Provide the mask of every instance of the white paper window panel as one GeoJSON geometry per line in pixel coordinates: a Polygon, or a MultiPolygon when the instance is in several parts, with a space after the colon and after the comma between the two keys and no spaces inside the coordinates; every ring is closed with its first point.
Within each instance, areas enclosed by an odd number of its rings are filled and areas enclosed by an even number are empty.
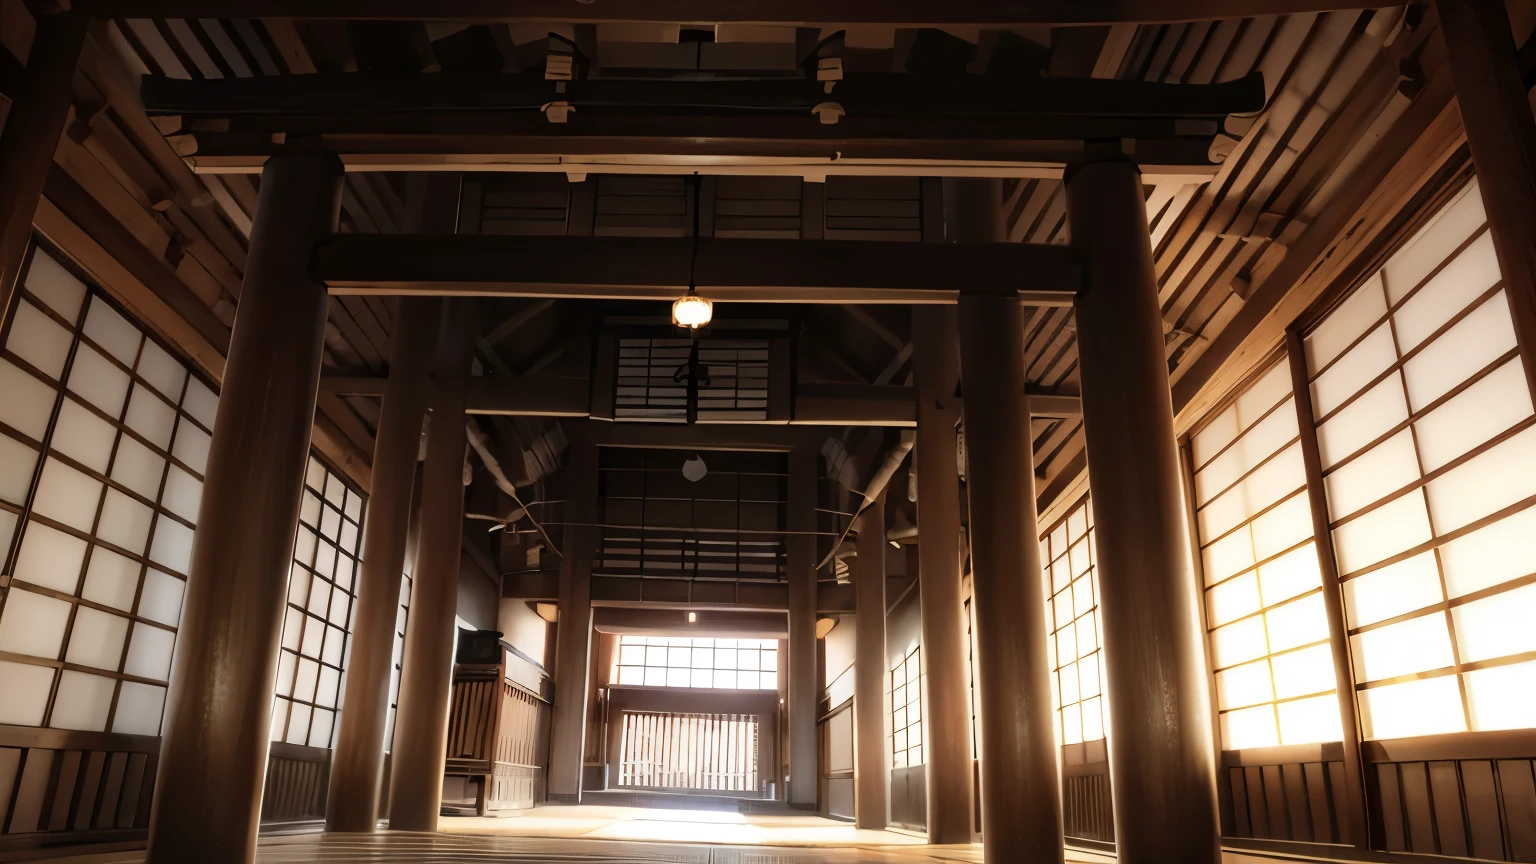
{"type": "Polygon", "coordinates": [[[1426,471],[1433,471],[1512,427],[1532,414],[1530,390],[1519,358],[1513,358],[1414,423],[1418,447],[1426,471]]]}
{"type": "Polygon", "coordinates": [[[305,701],[313,701],[318,677],[319,666],[313,659],[299,657],[293,692],[293,698],[305,701]]]}
{"type": "Polygon", "coordinates": [[[153,387],[173,403],[180,400],[183,387],[188,376],[184,366],[156,343],[149,341],[144,344],[137,368],[138,373],[153,387]]]}
{"type": "Polygon", "coordinates": [[[1344,351],[1362,334],[1386,317],[1387,306],[1379,272],[1326,316],[1304,341],[1308,374],[1314,376],[1344,351]]]}
{"type": "Polygon", "coordinates": [[[1253,707],[1227,712],[1220,715],[1221,734],[1223,749],[1230,750],[1279,746],[1279,736],[1273,704],[1263,704],[1253,707]]]}
{"type": "Polygon", "coordinates": [[[299,517],[302,523],[314,527],[318,527],[321,507],[319,497],[312,491],[305,489],[301,498],[301,509],[299,517]]]}
{"type": "Polygon", "coordinates": [[[116,683],[113,679],[71,670],[63,670],[60,675],[59,683],[49,724],[53,728],[87,731],[105,731],[112,698],[116,683]]]}
{"type": "Polygon", "coordinates": [[[334,720],[334,712],[321,708],[316,708],[313,713],[309,737],[309,746],[322,747],[329,747],[334,720]]]}
{"type": "Polygon", "coordinates": [[[341,665],[344,639],[343,631],[337,628],[326,626],[325,631],[325,638],[321,658],[325,663],[337,666],[341,665]]]}
{"type": "Polygon", "coordinates": [[[126,425],[162,450],[169,452],[173,436],[176,417],[175,409],[148,388],[135,387],[129,401],[129,405],[125,420],[126,425]]]}
{"type": "Polygon", "coordinates": [[[43,721],[49,693],[52,687],[54,672],[52,667],[38,666],[7,661],[0,661],[0,692],[5,694],[6,698],[0,701],[0,725],[39,726],[43,721]]]}
{"type": "Polygon", "coordinates": [[[62,374],[67,361],[72,338],[71,333],[25,299],[20,299],[16,305],[13,313],[15,317],[6,343],[7,349],[53,379],[58,380],[62,374]]]}
{"type": "Polygon", "coordinates": [[[336,508],[338,516],[345,501],[346,489],[339,477],[328,472],[327,481],[324,493],[326,500],[336,508]]]}
{"type": "Polygon", "coordinates": [[[362,499],[357,493],[349,489],[347,495],[344,512],[348,519],[355,523],[361,523],[362,517],[362,499]]]}
{"type": "Polygon", "coordinates": [[[1219,537],[1304,485],[1305,474],[1299,443],[1283,450],[1236,485],[1207,504],[1198,513],[1201,536],[1207,538],[1219,537]]]}
{"type": "Polygon", "coordinates": [[[1491,232],[1485,232],[1430,280],[1394,313],[1399,350],[1405,354],[1426,340],[1447,321],[1500,281],[1501,277],[1493,245],[1491,232]]]}
{"type": "Polygon", "coordinates": [[[1335,691],[1336,679],[1331,646],[1327,643],[1276,655],[1270,659],[1276,698],[1283,700],[1335,691]]]}
{"type": "Polygon", "coordinates": [[[15,578],[71,595],[76,591],[87,546],[85,541],[35,521],[29,521],[12,574],[15,578]]]}
{"type": "Polygon", "coordinates": [[[1495,659],[1536,650],[1536,589],[1536,585],[1526,585],[1497,595],[1453,608],[1451,612],[1456,632],[1460,661],[1464,664],[1495,659]]]}
{"type": "Polygon", "coordinates": [[[1264,614],[1270,652],[1279,652],[1328,639],[1329,635],[1325,608],[1320,593],[1316,593],[1268,609],[1264,614]]]}
{"type": "Polygon", "coordinates": [[[296,609],[289,607],[285,613],[281,643],[282,647],[288,650],[298,652],[300,645],[300,639],[302,627],[302,613],[296,609]]]}
{"type": "Polygon", "coordinates": [[[1342,725],[1339,715],[1337,693],[1329,693],[1309,698],[1280,703],[1276,707],[1280,723],[1282,744],[1289,745],[1326,742],[1342,740],[1342,725]]]}
{"type": "Polygon", "coordinates": [[[0,421],[37,440],[41,440],[45,434],[56,396],[54,388],[6,360],[0,359],[0,393],[5,393],[5,398],[0,400],[0,421]]]}
{"type": "Polygon", "coordinates": [[[8,591],[4,608],[0,616],[0,651],[57,659],[60,653],[71,604],[64,601],[12,587],[8,591]]]}
{"type": "Polygon", "coordinates": [[[1272,606],[1321,587],[1321,574],[1314,543],[1308,543],[1259,567],[1258,574],[1259,587],[1265,606],[1272,606]]]}
{"type": "Polygon", "coordinates": [[[1218,705],[1222,711],[1273,701],[1275,697],[1272,686],[1268,659],[1254,662],[1221,671],[1216,674],[1218,705]]]}
{"type": "Polygon", "coordinates": [[[116,489],[108,489],[96,535],[103,540],[136,554],[143,554],[149,539],[150,529],[154,521],[154,512],[148,507],[116,489]]]}
{"type": "Polygon", "coordinates": [[[1269,652],[1263,616],[1254,616],[1218,628],[1212,631],[1213,662],[1217,668],[1230,666],[1261,657],[1269,652]]]}
{"type": "Polygon", "coordinates": [[[1359,694],[1360,717],[1365,737],[1369,739],[1387,739],[1467,731],[1466,720],[1456,676],[1447,675],[1362,690],[1359,694]]]}
{"type": "Polygon", "coordinates": [[[315,702],[322,707],[334,708],[337,703],[340,681],[340,671],[334,668],[323,665],[319,671],[319,676],[316,689],[315,702]]]}
{"type": "Polygon", "coordinates": [[[67,320],[77,321],[86,293],[86,287],[48,253],[37,247],[30,263],[25,280],[26,289],[67,320]]]}
{"type": "Polygon", "coordinates": [[[1231,485],[1297,437],[1297,420],[1293,404],[1288,399],[1267,416],[1253,425],[1223,453],[1210,461],[1195,476],[1197,502],[1202,505],[1231,485]]]}
{"type": "Polygon", "coordinates": [[[199,475],[205,474],[208,453],[211,442],[210,436],[192,423],[182,422],[177,425],[176,436],[171,453],[199,475]]]}
{"type": "Polygon", "coordinates": [[[309,728],[313,709],[308,705],[295,702],[290,705],[288,731],[285,739],[287,743],[304,745],[308,743],[309,728]]]}
{"type": "Polygon", "coordinates": [[[1403,369],[1411,409],[1417,412],[1465,381],[1502,355],[1516,347],[1516,340],[1505,292],[1500,291],[1426,346],[1416,355],[1405,363],[1403,369]]]}
{"type": "Polygon", "coordinates": [[[1347,624],[1350,629],[1366,626],[1434,605],[1444,599],[1434,551],[1427,551],[1420,554],[1347,581],[1342,584],[1347,624]]]}
{"type": "Polygon", "coordinates": [[[74,625],[70,628],[69,645],[64,658],[65,662],[116,671],[121,662],[129,623],[127,619],[88,607],[81,606],[76,609],[74,625]]]}
{"type": "Polygon", "coordinates": [[[319,622],[306,617],[303,621],[303,628],[299,651],[303,656],[318,659],[321,655],[323,645],[324,629],[323,625],[319,622]]]}
{"type": "Polygon", "coordinates": [[[121,683],[113,719],[113,733],[157,736],[160,732],[166,690],[162,687],[135,682],[126,681],[121,683]]]}
{"type": "Polygon", "coordinates": [[[139,563],[98,545],[92,552],[81,594],[85,599],[125,611],[132,611],[142,567],[139,563]]]}
{"type": "Polygon", "coordinates": [[[83,327],[83,333],[107,353],[131,368],[138,356],[143,337],[140,330],[99,297],[93,297],[83,327]]]}
{"type": "Polygon", "coordinates": [[[1466,686],[1473,731],[1486,731],[1536,727],[1536,661],[1494,667],[1464,673],[1463,678],[1466,686]]]}
{"type": "Polygon", "coordinates": [[[1209,590],[1206,597],[1208,613],[1213,626],[1218,627],[1259,611],[1262,607],[1258,587],[1257,573],[1251,571],[1242,575],[1229,579],[1209,590]]]}
{"type": "Polygon", "coordinates": [[[11,541],[14,537],[18,516],[8,510],[0,509],[0,548],[8,548],[11,541]]]}
{"type": "Polygon", "coordinates": [[[1245,430],[1250,428],[1262,417],[1291,393],[1292,387],[1288,364],[1283,360],[1276,363],[1234,400],[1239,427],[1245,430]]]}
{"type": "Polygon", "coordinates": [[[297,660],[296,656],[287,651],[280,651],[279,658],[279,665],[274,687],[276,694],[280,696],[291,696],[293,690],[297,660]]]}
{"type": "Polygon", "coordinates": [[[305,484],[317,492],[324,492],[327,472],[322,464],[315,458],[311,456],[307,464],[305,484]]]}
{"type": "Polygon", "coordinates": [[[173,520],[162,518],[156,522],[153,540],[148,558],[161,565],[176,573],[187,574],[190,568],[190,559],[194,537],[193,530],[173,520]]]}
{"type": "Polygon", "coordinates": [[[112,417],[121,416],[127,395],[130,379],[129,374],[105,358],[89,345],[82,344],[77,348],[69,375],[67,389],[112,417]]]}
{"type": "Polygon", "coordinates": [[[1352,636],[1351,643],[1357,682],[1368,682],[1441,669],[1454,664],[1454,656],[1445,614],[1438,611],[1352,636]]]}
{"type": "MultiPolygon", "coordinates": [[[[1256,518],[1250,523],[1256,560],[1265,560],[1282,552],[1313,536],[1314,531],[1309,503],[1306,491],[1302,489],[1256,518]]],[[[1298,478],[1297,483],[1304,482],[1298,478]]]]}
{"type": "Polygon", "coordinates": [[[1317,427],[1321,466],[1325,471],[1380,437],[1393,427],[1407,420],[1409,416],[1406,398],[1399,373],[1393,373],[1372,387],[1328,420],[1317,427]]]}
{"type": "Polygon", "coordinates": [[[1451,597],[1459,597],[1536,572],[1536,544],[1531,541],[1536,535],[1536,508],[1527,508],[1444,544],[1439,550],[1446,580],[1446,587],[1451,597]]]}
{"type": "Polygon", "coordinates": [[[0,499],[20,506],[24,504],[36,466],[37,452],[33,447],[0,432],[0,499]]]}
{"type": "Polygon", "coordinates": [[[1351,520],[1333,530],[1335,551],[1341,575],[1348,575],[1430,540],[1432,535],[1422,488],[1415,489],[1351,520]]]}
{"type": "Polygon", "coordinates": [[[1431,517],[1436,528],[1441,533],[1453,531],[1501,509],[1536,494],[1536,427],[1530,427],[1494,446],[1428,483],[1427,490],[1431,517]]]}
{"type": "Polygon", "coordinates": [[[1384,322],[1376,327],[1369,335],[1343,355],[1329,368],[1314,380],[1311,386],[1312,390],[1314,416],[1318,418],[1326,417],[1393,365],[1398,360],[1389,323],[1384,322]]]}
{"type": "Polygon", "coordinates": [[[144,585],[137,612],[140,617],[173,627],[178,626],[185,586],[183,580],[154,568],[147,568],[144,585]]]}
{"type": "Polygon", "coordinates": [[[1474,181],[1446,206],[1399,251],[1393,255],[1384,268],[1392,302],[1399,300],[1421,282],[1437,266],[1452,254],[1457,247],[1486,221],[1477,182],[1474,181]]]}
{"type": "Polygon", "coordinates": [[[98,473],[107,474],[112,454],[112,446],[118,433],[116,428],[87,409],[70,397],[63,400],[59,416],[49,443],[50,448],[73,459],[98,473]]]}
{"type": "Polygon", "coordinates": [[[52,457],[47,457],[33,502],[33,511],[81,531],[91,532],[102,493],[102,483],[52,457]]]}
{"type": "Polygon", "coordinates": [[[1420,476],[1418,452],[1415,447],[1413,429],[1404,429],[1328,474],[1324,479],[1330,516],[1336,519],[1348,516],[1418,480],[1420,476]]]}
{"type": "Polygon", "coordinates": [[[203,484],[179,467],[173,465],[166,476],[165,488],[161,500],[164,507],[184,519],[195,522],[197,518],[203,489],[203,484]]]}
{"type": "Polygon", "coordinates": [[[124,670],[128,675],[159,680],[168,680],[175,639],[173,632],[144,623],[140,622],[134,624],[133,633],[125,663],[124,670]]]}
{"type": "Polygon", "coordinates": [[[275,697],[273,706],[269,732],[269,741],[283,741],[287,725],[290,701],[281,697],[275,697]]]}
{"type": "Polygon", "coordinates": [[[110,475],[112,479],[144,497],[153,500],[159,496],[166,463],[165,459],[132,437],[124,434],[120,439],[110,475]]]}
{"type": "Polygon", "coordinates": [[[318,543],[316,533],[301,525],[297,532],[294,560],[307,565],[311,564],[314,560],[318,543]]]}
{"type": "Polygon", "coordinates": [[[207,429],[212,430],[214,423],[218,401],[217,395],[199,380],[193,376],[188,382],[182,404],[183,409],[207,429]]]}
{"type": "Polygon", "coordinates": [[[1202,549],[1203,569],[1207,586],[1217,584],[1234,575],[1251,568],[1255,561],[1253,549],[1251,526],[1234,532],[1202,549]]]}

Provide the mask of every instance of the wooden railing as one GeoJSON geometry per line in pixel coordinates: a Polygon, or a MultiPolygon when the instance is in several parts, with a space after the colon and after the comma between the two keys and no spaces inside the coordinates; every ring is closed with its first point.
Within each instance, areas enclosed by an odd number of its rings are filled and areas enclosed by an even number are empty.
{"type": "Polygon", "coordinates": [[[761,793],[759,769],[759,720],[757,714],[707,714],[625,711],[622,716],[622,737],[619,780],[620,787],[748,793],[761,793]]]}
{"type": "Polygon", "coordinates": [[[1223,753],[1220,802],[1224,837],[1335,844],[1352,842],[1338,803],[1344,801],[1345,777],[1340,743],[1298,748],[1271,748],[1223,753]]]}
{"type": "Polygon", "coordinates": [[[157,737],[6,726],[0,726],[0,830],[5,836],[0,848],[25,848],[93,841],[104,842],[142,840],[146,835],[159,748],[157,737]]]}
{"type": "Polygon", "coordinates": [[[323,819],[325,814],[332,751],[327,748],[303,746],[273,741],[270,745],[261,810],[261,823],[268,824],[309,821],[323,819]]]}
{"type": "Polygon", "coordinates": [[[471,809],[480,815],[501,810],[530,808],[543,799],[551,707],[548,701],[507,677],[505,661],[497,664],[461,664],[455,667],[445,777],[445,805],[471,809]]]}

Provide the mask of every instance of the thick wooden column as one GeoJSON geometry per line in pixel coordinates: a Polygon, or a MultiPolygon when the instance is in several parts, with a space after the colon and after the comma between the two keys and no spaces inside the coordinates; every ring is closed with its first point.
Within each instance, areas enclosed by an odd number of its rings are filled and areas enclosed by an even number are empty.
{"type": "Polygon", "coordinates": [[[574,524],[566,527],[562,544],[556,641],[555,697],[552,722],[549,780],[549,797],[552,803],[579,804],[583,769],[592,627],[591,578],[598,533],[593,526],[598,510],[599,478],[598,447],[586,434],[575,433],[570,441],[566,470],[566,511],[574,524]]]}
{"type": "Polygon", "coordinates": [[[927,765],[927,826],[930,842],[937,844],[970,843],[973,831],[974,760],[969,689],[970,672],[961,573],[960,505],[956,429],[960,418],[959,381],[959,339],[956,310],[948,306],[913,307],[914,376],[918,394],[917,433],[913,456],[917,480],[919,582],[925,691],[923,699],[927,765]]]}
{"type": "Polygon", "coordinates": [[[856,621],[855,670],[855,819],[857,829],[884,830],[887,826],[887,794],[888,778],[885,729],[886,707],[885,692],[886,670],[885,511],[883,493],[854,522],[858,534],[854,576],[856,621]]]}
{"type": "Polygon", "coordinates": [[[1481,180],[1479,185],[1497,257],[1506,285],[1527,378],[1536,389],[1536,242],[1536,124],[1516,60],[1516,50],[1505,5],[1501,0],[1436,0],[1435,5],[1446,44],[1451,74],[1473,164],[1481,180]]]}
{"type": "Polygon", "coordinates": [[[151,818],[147,860],[156,864],[250,862],[254,858],[282,620],[319,380],[328,303],[325,286],[310,278],[307,267],[314,244],[335,231],[340,208],[341,161],[332,155],[298,154],[273,157],[264,168],[237,318],[234,325],[213,432],[167,702],[151,818]]]}
{"type": "Polygon", "coordinates": [[[394,830],[433,831],[437,829],[447,745],[449,702],[457,631],[455,618],[460,570],[465,489],[463,480],[467,443],[464,419],[465,382],[473,352],[472,299],[447,300],[432,384],[431,419],[422,474],[421,514],[392,751],[389,823],[394,830]]]}
{"type": "MultiPolygon", "coordinates": [[[[958,307],[976,644],[978,721],[980,733],[981,806],[984,853],[986,862],[1062,862],[1064,857],[1058,747],[1051,698],[1044,597],[1039,552],[1030,413],[1026,393],[1023,315],[1015,292],[981,293],[990,289],[1016,287],[1012,284],[963,286],[958,307]]],[[[959,234],[973,240],[1002,240],[1001,183],[995,180],[965,180],[946,183],[947,205],[953,208],[958,226],[975,225],[959,234]]]]}
{"type": "Polygon", "coordinates": [[[362,559],[343,707],[330,770],[326,828],[331,831],[369,832],[376,828],[389,701],[399,601],[423,419],[430,393],[432,360],[442,317],[441,298],[403,297],[397,303],[390,358],[390,375],[384,390],[371,470],[371,493],[365,518],[362,559]]]}
{"type": "MultiPolygon", "coordinates": [[[[820,695],[817,690],[817,639],[816,632],[817,582],[815,537],[808,533],[796,533],[788,537],[787,562],[789,586],[788,647],[788,713],[790,779],[788,800],[791,806],[810,810],[816,806],[819,783],[818,738],[816,710],[820,695]]],[[[802,445],[790,451],[788,468],[788,529],[797,532],[815,531],[819,453],[814,448],[802,445]]]]}
{"type": "Polygon", "coordinates": [[[37,26],[22,80],[0,134],[0,324],[4,321],[32,229],[32,221],[70,108],[72,81],[87,34],[88,16],[78,12],[37,15],[37,26]]]}
{"type": "Polygon", "coordinates": [[[1097,533],[1096,553],[1103,641],[1107,666],[1108,743],[1118,859],[1125,864],[1175,861],[1208,864],[1219,861],[1213,734],[1199,604],[1191,561],[1157,288],[1139,169],[1127,161],[1099,161],[1078,167],[1068,176],[1067,201],[1073,247],[1082,252],[1087,279],[1075,302],[1088,465],[1097,533]]]}

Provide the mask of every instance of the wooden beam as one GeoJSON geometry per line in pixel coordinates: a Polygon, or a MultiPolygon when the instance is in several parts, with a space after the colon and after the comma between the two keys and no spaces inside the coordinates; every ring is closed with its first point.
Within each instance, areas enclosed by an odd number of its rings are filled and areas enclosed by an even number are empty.
{"type": "Polygon", "coordinates": [[[733,23],[790,26],[870,24],[908,28],[983,25],[1162,23],[1319,12],[1342,8],[1369,8],[1365,0],[1100,0],[1088,4],[1075,0],[954,0],[944,3],[903,0],[872,4],[862,0],[746,0],[725,4],[707,0],[674,0],[576,5],[560,0],[523,0],[513,6],[498,0],[441,0],[428,4],[403,0],[244,0],[232,4],[213,0],[86,0],[76,3],[94,16],[109,18],[271,17],[328,20],[408,20],[546,25],[551,22],[608,23],[733,23]]]}
{"type": "Polygon", "coordinates": [[[851,303],[950,304],[958,297],[956,273],[973,274],[978,282],[1016,293],[1023,304],[1067,306],[1081,279],[1081,267],[1068,247],[1009,243],[934,244],[887,241],[808,241],[702,238],[691,238],[465,235],[354,235],[338,235],[317,248],[313,272],[337,294],[413,295],[420,294],[549,297],[576,299],[672,300],[693,281],[702,295],[721,301],[779,303],[851,303]]]}
{"type": "Polygon", "coordinates": [[[645,635],[669,635],[684,631],[693,636],[708,637],[786,639],[787,635],[787,617],[781,612],[724,612],[712,610],[695,610],[696,621],[688,621],[688,609],[653,609],[605,607],[593,610],[593,626],[597,632],[645,635]]]}
{"type": "Polygon", "coordinates": [[[553,300],[545,298],[529,302],[521,309],[484,334],[484,341],[493,346],[503,340],[508,338],[553,305],[553,300]]]}

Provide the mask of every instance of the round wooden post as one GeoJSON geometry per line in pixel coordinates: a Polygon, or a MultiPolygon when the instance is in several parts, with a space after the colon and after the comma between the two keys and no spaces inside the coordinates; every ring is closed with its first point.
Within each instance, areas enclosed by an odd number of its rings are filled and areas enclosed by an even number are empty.
{"type": "Polygon", "coordinates": [[[917,546],[925,690],[923,700],[927,764],[927,825],[929,840],[935,844],[969,843],[974,832],[975,764],[971,724],[969,650],[961,576],[960,499],[956,436],[961,407],[956,393],[959,381],[959,334],[954,307],[925,306],[913,308],[914,374],[918,397],[917,436],[912,459],[917,479],[918,542],[917,546]]]}
{"type": "Polygon", "coordinates": [[[592,633],[592,571],[599,538],[598,530],[591,524],[597,521],[599,484],[599,450],[591,436],[578,431],[571,439],[566,463],[565,509],[574,525],[567,525],[563,534],[556,633],[555,692],[552,720],[548,790],[551,803],[576,804],[580,802],[585,753],[592,633]]]}
{"type": "Polygon", "coordinates": [[[1067,181],[1067,204],[1073,247],[1081,251],[1087,279],[1075,302],[1087,459],[1097,535],[1096,558],[1107,682],[1108,744],[1118,859],[1124,864],[1173,861],[1208,864],[1219,861],[1213,734],[1199,604],[1191,562],[1160,309],[1140,173],[1134,163],[1104,160],[1077,167],[1067,181]]]}
{"type": "Polygon", "coordinates": [[[365,519],[359,589],[342,712],[330,769],[326,827],[330,831],[368,832],[376,829],[386,728],[400,592],[411,513],[412,495],[424,415],[429,396],[432,358],[442,317],[440,298],[404,297],[397,303],[390,358],[390,375],[384,391],[372,464],[372,488],[365,519]]]}
{"type": "MultiPolygon", "coordinates": [[[[817,582],[815,538],[807,532],[788,536],[786,545],[789,588],[788,645],[787,672],[789,751],[790,759],[789,804],[800,809],[814,809],[818,803],[819,781],[817,706],[820,700],[817,669],[818,641],[816,634],[817,582]]],[[[800,446],[791,451],[788,460],[788,524],[793,532],[815,531],[819,453],[814,447],[800,446]]]]}
{"type": "Polygon", "coordinates": [[[884,830],[887,826],[887,784],[885,721],[886,707],[884,687],[887,679],[886,628],[885,509],[883,493],[854,521],[858,533],[854,575],[856,622],[855,669],[855,822],[859,829],[884,830]]]}
{"type": "Polygon", "coordinates": [[[281,628],[319,380],[328,301],[325,286],[310,277],[307,268],[314,245],[334,232],[339,214],[342,166],[338,158],[320,153],[273,156],[265,165],[241,296],[217,411],[170,682],[149,833],[149,862],[250,862],[254,858],[281,628]]]}
{"type": "Polygon", "coordinates": [[[432,414],[422,478],[421,520],[404,651],[391,764],[390,827],[399,830],[433,831],[437,829],[447,745],[449,703],[456,636],[455,616],[462,545],[464,501],[463,469],[467,445],[464,414],[465,382],[474,346],[470,300],[450,300],[446,305],[443,335],[434,372],[432,414]]]}
{"type": "MultiPolygon", "coordinates": [[[[976,286],[977,291],[962,290],[959,303],[960,347],[975,626],[984,856],[987,862],[1061,862],[1064,856],[1058,746],[1051,697],[1044,598],[1039,552],[1030,413],[1026,391],[1023,315],[1012,281],[976,286]]],[[[959,227],[975,222],[966,239],[1002,241],[1001,182],[994,180],[953,181],[952,204],[959,227]]],[[[980,278],[994,282],[1000,274],[981,274],[980,278]]]]}

